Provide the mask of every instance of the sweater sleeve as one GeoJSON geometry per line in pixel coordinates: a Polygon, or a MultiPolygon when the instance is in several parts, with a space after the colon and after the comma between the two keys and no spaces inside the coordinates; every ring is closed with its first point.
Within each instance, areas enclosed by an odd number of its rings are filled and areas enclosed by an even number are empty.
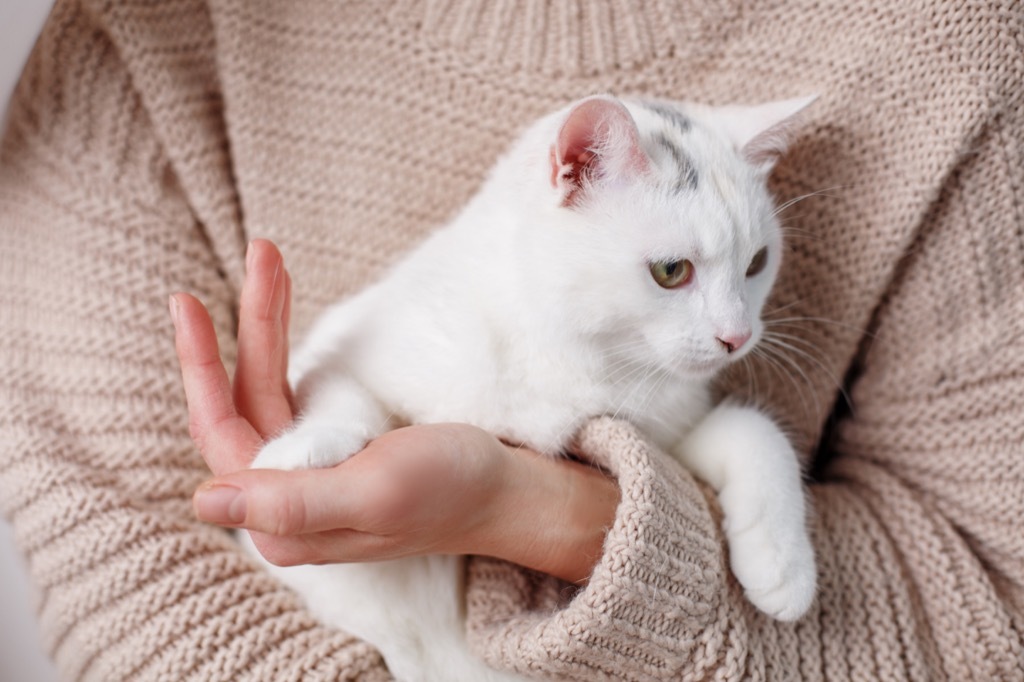
{"type": "MultiPolygon", "coordinates": [[[[250,562],[223,531],[195,522],[189,502],[193,489],[208,473],[191,442],[166,306],[169,292],[194,291],[209,305],[228,362],[234,354],[232,266],[216,252],[238,235],[212,237],[209,229],[231,209],[192,203],[176,173],[177,163],[209,164],[211,174],[225,172],[214,156],[225,147],[194,134],[212,154],[169,159],[153,124],[152,104],[140,96],[121,56],[131,47],[114,39],[99,13],[76,2],[60,2],[51,16],[14,98],[0,158],[0,432],[0,503],[27,561],[38,599],[43,639],[64,678],[90,680],[388,679],[377,651],[348,635],[319,626],[290,593],[250,562]]],[[[183,120],[208,121],[189,105],[216,111],[216,96],[183,97],[183,120]]],[[[187,36],[200,46],[213,43],[200,32],[187,36]]]]}
{"type": "Polygon", "coordinates": [[[989,92],[992,97],[918,227],[874,313],[873,334],[864,342],[851,379],[852,413],[839,420],[809,489],[813,511],[810,523],[819,566],[819,594],[809,614],[794,624],[774,622],[752,608],[730,574],[715,496],[626,425],[603,419],[589,425],[580,438],[580,449],[618,478],[623,499],[590,583],[575,593],[563,584],[493,560],[476,559],[470,569],[470,618],[474,644],[496,666],[576,680],[781,679],[1006,680],[1024,677],[1024,544],[1019,526],[1024,514],[1024,390],[1024,281],[1021,196],[1024,188],[1024,110],[1019,85],[989,92]]]}

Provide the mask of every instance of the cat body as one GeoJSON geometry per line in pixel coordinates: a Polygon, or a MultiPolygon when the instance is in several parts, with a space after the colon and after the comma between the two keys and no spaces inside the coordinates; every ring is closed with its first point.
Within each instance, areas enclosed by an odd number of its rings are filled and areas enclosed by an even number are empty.
{"type": "MultiPolygon", "coordinates": [[[[625,418],[718,491],[725,513],[733,570],[753,604],[777,618],[791,619],[803,614],[814,595],[814,557],[806,534],[799,466],[788,441],[772,422],[752,407],[710,406],[708,384],[715,373],[747,353],[761,335],[760,313],[781,262],[781,235],[765,180],[795,114],[810,101],[795,100],[745,108],[618,100],[601,96],[584,99],[533,124],[498,163],[479,192],[453,221],[399,261],[375,284],[324,312],[293,359],[290,375],[302,411],[295,427],[265,446],[252,466],[284,469],[333,466],[359,451],[367,441],[404,423],[464,422],[551,456],[560,455],[584,420],[605,414],[625,418]]],[[[463,637],[459,557],[434,556],[383,563],[270,568],[304,597],[319,617],[377,645],[395,676],[404,680],[518,679],[488,668],[469,653],[463,637]]]]}

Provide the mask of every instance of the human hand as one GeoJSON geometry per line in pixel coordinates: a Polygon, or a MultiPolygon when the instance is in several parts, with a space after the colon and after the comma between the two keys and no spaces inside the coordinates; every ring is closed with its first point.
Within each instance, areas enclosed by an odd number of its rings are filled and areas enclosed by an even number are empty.
{"type": "Polygon", "coordinates": [[[429,553],[476,553],[504,558],[576,582],[589,576],[618,503],[618,486],[599,472],[580,464],[548,459],[526,450],[509,447],[477,428],[458,424],[414,426],[388,433],[370,443],[360,454],[334,468],[302,471],[248,470],[248,464],[265,441],[289,425],[294,417],[286,380],[290,280],[279,253],[269,241],[255,241],[250,247],[239,315],[238,360],[233,388],[220,361],[211,320],[201,303],[185,293],[172,297],[171,307],[176,327],[176,341],[189,407],[191,433],[216,478],[202,485],[193,499],[197,516],[209,522],[252,530],[254,544],[269,561],[282,565],[378,560],[429,553]]]}

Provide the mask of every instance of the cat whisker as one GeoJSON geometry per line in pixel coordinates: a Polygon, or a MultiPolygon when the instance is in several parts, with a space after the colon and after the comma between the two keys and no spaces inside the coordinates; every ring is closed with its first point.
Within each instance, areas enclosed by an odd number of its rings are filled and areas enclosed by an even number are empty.
{"type": "Polygon", "coordinates": [[[636,350],[642,350],[647,347],[647,343],[642,339],[631,339],[621,343],[601,348],[601,352],[603,356],[610,356],[636,350]]]}
{"type": "Polygon", "coordinates": [[[789,226],[781,226],[780,229],[785,241],[792,239],[809,239],[817,241],[821,241],[822,237],[808,230],[805,230],[789,226]]]}
{"type": "Polygon", "coordinates": [[[599,357],[600,364],[604,371],[610,375],[614,374],[622,369],[636,364],[639,358],[646,357],[645,348],[639,346],[632,348],[625,348],[615,351],[602,351],[599,357]]]}
{"type": "Polygon", "coordinates": [[[777,331],[773,329],[765,330],[765,335],[775,339],[782,339],[787,341],[799,343],[811,349],[817,350],[817,346],[810,340],[800,336],[783,332],[777,331]]]}
{"type": "Polygon", "coordinates": [[[622,363],[613,371],[609,372],[606,379],[611,385],[617,385],[625,383],[647,370],[651,361],[637,364],[631,358],[622,363]]]}
{"type": "Polygon", "coordinates": [[[620,400],[619,404],[612,416],[613,420],[618,417],[626,406],[628,402],[631,402],[639,387],[647,384],[652,374],[656,371],[657,367],[656,362],[650,361],[637,368],[642,371],[642,379],[633,386],[629,391],[629,393],[620,400]]]}
{"type": "Polygon", "coordinates": [[[638,343],[636,346],[625,346],[613,350],[603,349],[600,354],[600,358],[607,362],[620,363],[633,361],[637,357],[643,357],[647,355],[645,347],[638,343]]]}
{"type": "MultiPolygon", "coordinates": [[[[811,412],[806,398],[805,391],[796,380],[792,372],[788,370],[786,366],[793,366],[796,370],[802,376],[808,387],[813,388],[808,377],[800,367],[784,356],[779,356],[777,350],[772,350],[767,346],[759,344],[752,349],[752,353],[766,362],[779,375],[788,380],[793,387],[795,393],[799,396],[803,410],[807,413],[811,412]]],[[[812,395],[815,405],[815,413],[820,412],[820,405],[813,391],[812,395]]]]}
{"type": "Polygon", "coordinates": [[[750,392],[756,402],[760,397],[760,392],[756,372],[754,372],[749,353],[742,358],[742,364],[746,371],[748,379],[747,382],[750,388],[750,392]]]}
{"type": "Polygon", "coordinates": [[[777,216],[790,207],[806,199],[817,196],[822,196],[831,198],[835,198],[835,195],[827,194],[835,190],[844,189],[843,185],[839,185],[808,193],[794,197],[784,202],[775,208],[772,215],[777,216]]]}
{"type": "Polygon", "coordinates": [[[640,411],[645,413],[651,403],[657,396],[660,389],[665,383],[670,374],[669,372],[662,370],[660,375],[648,389],[640,403],[641,407],[640,411]]]}
{"type": "Polygon", "coordinates": [[[777,326],[786,326],[797,327],[811,331],[820,331],[814,329],[813,325],[805,324],[810,322],[827,325],[831,325],[836,327],[855,332],[862,336],[873,339],[878,338],[876,334],[856,325],[852,325],[828,318],[809,316],[778,318],[772,319],[765,316],[763,320],[766,327],[777,326]]]}
{"type": "Polygon", "coordinates": [[[762,317],[769,315],[775,314],[792,308],[802,303],[803,303],[804,299],[797,299],[787,304],[781,305],[775,308],[763,310],[762,317]]]}
{"type": "MultiPolygon", "coordinates": [[[[835,381],[834,375],[829,374],[825,366],[823,358],[812,354],[816,351],[820,352],[818,346],[809,340],[800,336],[772,330],[767,330],[764,335],[768,338],[768,344],[774,343],[779,346],[797,353],[805,353],[807,358],[817,363],[821,369],[835,381]],[[789,344],[800,344],[798,346],[789,344]]],[[[842,390],[841,386],[838,387],[842,390]]]]}
{"type": "Polygon", "coordinates": [[[636,366],[632,358],[625,357],[613,362],[604,364],[603,368],[606,380],[612,383],[616,383],[621,376],[630,373],[628,372],[636,366]]]}
{"type": "Polygon", "coordinates": [[[620,400],[615,410],[610,416],[614,419],[618,418],[627,404],[631,402],[638,389],[646,383],[652,372],[656,369],[656,363],[649,361],[644,363],[635,365],[629,365],[628,370],[624,372],[620,371],[619,376],[609,377],[608,380],[612,385],[617,386],[631,382],[637,377],[641,377],[639,381],[634,382],[633,386],[623,396],[620,400]]]}
{"type": "MultiPolygon", "coordinates": [[[[765,332],[763,339],[767,343],[766,347],[775,346],[779,349],[784,349],[806,359],[819,368],[832,383],[847,403],[852,409],[852,401],[842,383],[821,359],[804,349],[786,340],[773,332],[765,332]]],[[[813,344],[803,339],[799,340],[813,348],[813,344]]],[[[782,337],[797,338],[790,335],[782,335],[782,337]]]]}
{"type": "Polygon", "coordinates": [[[390,429],[386,428],[392,419],[397,416],[396,412],[393,410],[391,410],[379,425],[375,433],[381,434],[390,429]]]}
{"type": "Polygon", "coordinates": [[[660,375],[649,387],[647,392],[639,403],[637,412],[641,414],[650,414],[648,408],[655,398],[656,399],[661,388],[666,382],[671,373],[663,370],[660,375]]]}
{"type": "MultiPolygon", "coordinates": [[[[643,373],[642,379],[635,384],[621,401],[615,411],[611,416],[612,419],[617,419],[640,387],[648,384],[652,374],[658,370],[657,362],[650,361],[641,365],[632,368],[626,376],[616,382],[622,383],[639,374],[643,373]]],[[[670,373],[663,371],[661,376],[648,389],[648,393],[641,402],[642,408],[637,411],[643,413],[649,404],[649,399],[655,396],[659,387],[663,385],[670,373]]],[[[561,441],[567,430],[576,425],[570,421],[561,429],[556,437],[556,441],[561,441]]],[[[624,415],[627,419],[632,420],[632,415],[624,415]]],[[[519,446],[517,450],[523,447],[519,446]]]]}

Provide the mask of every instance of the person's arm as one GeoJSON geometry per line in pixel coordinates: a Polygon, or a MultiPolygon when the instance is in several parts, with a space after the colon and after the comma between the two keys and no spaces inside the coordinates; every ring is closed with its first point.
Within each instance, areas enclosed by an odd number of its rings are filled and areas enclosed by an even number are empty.
{"type": "Polygon", "coordinates": [[[38,593],[42,636],[63,678],[91,680],[268,680],[321,676],[327,679],[387,679],[377,652],[350,636],[318,625],[295,597],[247,560],[225,532],[195,520],[188,502],[195,487],[209,473],[190,441],[167,313],[167,294],[182,289],[198,292],[207,303],[229,359],[234,354],[233,317],[242,246],[229,208],[226,164],[219,156],[228,144],[205,135],[216,127],[216,92],[198,96],[170,82],[206,85],[188,75],[213,64],[211,35],[195,29],[157,41],[129,17],[134,5],[58,2],[14,98],[0,156],[0,480],[0,505],[11,523],[38,593]],[[162,139],[171,134],[185,137],[204,153],[173,161],[166,156],[162,139]],[[184,184],[180,171],[189,164],[205,174],[184,184]],[[142,85],[159,90],[167,101],[141,95],[142,85]],[[232,240],[239,242],[231,262],[221,248],[232,240]],[[167,50],[168,40],[179,39],[192,47],[167,50]],[[104,12],[127,13],[110,27],[104,12]],[[206,195],[189,194],[182,184],[200,188],[206,195]],[[173,131],[161,126],[174,116],[173,131]]]}
{"type": "Polygon", "coordinates": [[[274,244],[257,239],[249,247],[239,313],[238,362],[232,382],[221,364],[215,331],[203,304],[187,294],[173,295],[170,304],[190,417],[191,433],[216,477],[199,487],[193,501],[197,516],[203,521],[253,530],[255,543],[268,560],[281,565],[378,560],[431,553],[480,554],[497,557],[576,583],[584,583],[598,557],[618,502],[618,487],[605,473],[584,464],[546,458],[523,448],[508,446],[480,429],[459,423],[405,427],[378,437],[352,459],[336,467],[294,472],[246,469],[263,443],[289,426],[294,416],[286,377],[291,279],[274,244]]]}

